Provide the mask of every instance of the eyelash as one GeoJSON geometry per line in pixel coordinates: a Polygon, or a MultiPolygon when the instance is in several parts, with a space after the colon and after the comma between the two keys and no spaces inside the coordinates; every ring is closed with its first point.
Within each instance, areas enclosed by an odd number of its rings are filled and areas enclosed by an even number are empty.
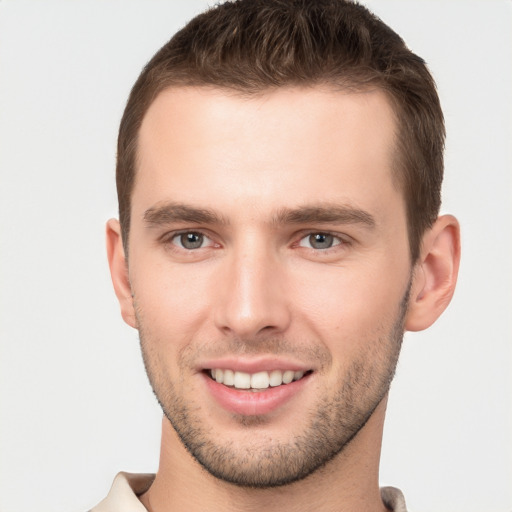
{"type": "Polygon", "coordinates": [[[311,231],[303,234],[300,238],[294,245],[300,247],[320,253],[329,253],[333,251],[341,249],[340,245],[341,246],[345,246],[349,243],[346,238],[336,233],[325,231],[311,231]],[[333,244],[329,247],[323,248],[319,248],[311,247],[311,236],[322,236],[327,238],[332,237],[333,244]],[[303,245],[302,246],[302,242],[307,240],[309,239],[310,247],[303,245]]]}
{"type": "MultiPolygon", "coordinates": [[[[314,231],[312,230],[299,233],[299,238],[294,237],[296,241],[290,246],[296,248],[302,248],[309,251],[313,251],[318,254],[327,254],[340,249],[345,246],[349,246],[351,243],[347,235],[340,235],[340,234],[328,231],[314,231]],[[314,235],[322,235],[326,237],[333,237],[336,243],[330,247],[322,249],[301,245],[301,242],[314,235]]],[[[185,235],[196,235],[201,236],[210,241],[212,246],[220,247],[220,244],[215,243],[212,237],[200,230],[181,230],[165,234],[161,239],[162,243],[172,250],[184,252],[188,253],[192,253],[200,249],[208,248],[209,246],[204,247],[202,246],[192,249],[188,249],[173,242],[175,238],[185,235]]]]}
{"type": "Polygon", "coordinates": [[[200,230],[181,230],[165,234],[161,239],[161,240],[165,245],[173,250],[183,251],[188,252],[193,252],[198,249],[202,249],[205,247],[199,247],[196,249],[187,249],[184,247],[180,246],[173,242],[175,238],[185,235],[196,235],[204,237],[206,239],[211,241],[213,245],[220,245],[215,243],[210,236],[200,230]]]}

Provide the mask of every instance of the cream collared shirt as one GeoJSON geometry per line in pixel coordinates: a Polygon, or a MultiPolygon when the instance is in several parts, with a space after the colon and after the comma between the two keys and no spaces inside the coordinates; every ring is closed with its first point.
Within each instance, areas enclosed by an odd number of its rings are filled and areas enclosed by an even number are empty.
{"type": "MultiPolygon", "coordinates": [[[[155,474],[136,474],[120,472],[115,478],[108,496],[89,512],[147,512],[147,510],[137,498],[149,489],[155,477],[155,474]]],[[[382,500],[388,509],[393,512],[407,512],[404,496],[399,489],[392,487],[382,487],[381,492],[382,500]]]]}

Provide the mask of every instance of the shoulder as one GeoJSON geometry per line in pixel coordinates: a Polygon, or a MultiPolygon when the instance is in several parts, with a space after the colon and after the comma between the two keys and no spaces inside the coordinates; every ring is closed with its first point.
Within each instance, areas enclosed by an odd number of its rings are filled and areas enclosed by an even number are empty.
{"type": "Polygon", "coordinates": [[[403,493],[398,489],[394,487],[382,487],[381,490],[381,494],[382,500],[386,507],[392,512],[407,512],[405,500],[403,493]]]}
{"type": "Polygon", "coordinates": [[[106,498],[93,508],[89,512],[147,512],[145,508],[139,500],[138,496],[144,493],[150,486],[155,478],[155,474],[138,474],[121,472],[116,475],[111,488],[106,498]]]}

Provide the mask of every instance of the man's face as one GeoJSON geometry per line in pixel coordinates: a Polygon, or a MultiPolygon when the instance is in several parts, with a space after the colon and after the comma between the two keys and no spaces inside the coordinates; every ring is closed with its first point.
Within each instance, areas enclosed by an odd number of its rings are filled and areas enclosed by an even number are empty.
{"type": "Polygon", "coordinates": [[[203,88],[181,88],[162,92],[151,106],[140,130],[138,169],[133,193],[129,256],[129,276],[145,363],[152,386],[170,422],[194,457],[215,476],[241,485],[262,486],[280,485],[304,477],[337,455],[364,425],[386,395],[399,352],[411,273],[404,201],[393,180],[394,116],[383,92],[349,93],[328,90],[287,88],[247,98],[222,91],[203,88]]]}

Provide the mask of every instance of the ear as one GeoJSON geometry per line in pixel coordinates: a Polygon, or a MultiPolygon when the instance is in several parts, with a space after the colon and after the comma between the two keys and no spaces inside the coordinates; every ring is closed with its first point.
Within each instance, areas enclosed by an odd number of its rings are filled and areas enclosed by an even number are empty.
{"type": "Polygon", "coordinates": [[[405,329],[411,331],[419,331],[427,328],[434,323],[446,308],[450,302],[454,292],[458,273],[460,257],[460,229],[458,221],[452,215],[445,215],[439,217],[431,229],[426,232],[423,238],[419,259],[415,266],[408,310],[405,321],[405,329]]]}
{"type": "Polygon", "coordinates": [[[120,225],[118,219],[111,219],[107,222],[106,229],[106,235],[107,253],[111,276],[116,295],[120,304],[122,317],[127,324],[136,329],[137,325],[131,288],[129,280],[128,267],[123,246],[120,225]]]}

